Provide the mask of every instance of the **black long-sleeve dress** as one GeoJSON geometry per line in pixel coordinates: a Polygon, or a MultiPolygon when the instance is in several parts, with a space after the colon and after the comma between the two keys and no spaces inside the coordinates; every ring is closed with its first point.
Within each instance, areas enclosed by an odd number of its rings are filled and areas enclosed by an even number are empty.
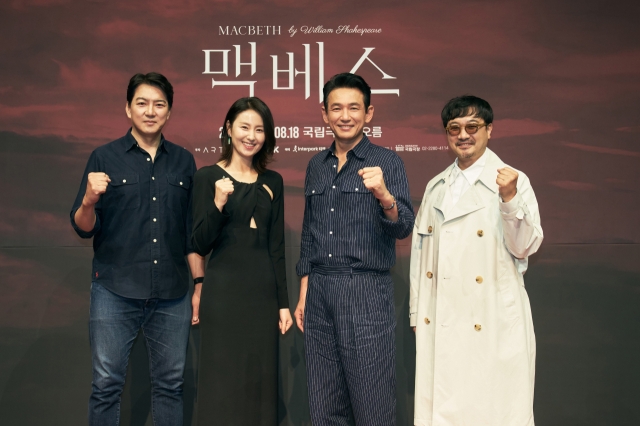
{"type": "Polygon", "coordinates": [[[213,165],[198,169],[194,179],[194,218],[192,239],[195,251],[203,256],[211,252],[203,283],[200,310],[201,345],[199,361],[198,392],[198,425],[254,425],[275,426],[277,421],[278,367],[278,331],[279,309],[288,308],[284,247],[284,214],[283,179],[277,172],[267,171],[259,175],[255,183],[239,183],[219,166],[213,165]],[[221,213],[214,203],[215,181],[227,177],[233,181],[234,189],[221,213]],[[249,227],[253,216],[257,228],[249,227]],[[272,191],[274,197],[265,189],[265,185],[272,191]]]}

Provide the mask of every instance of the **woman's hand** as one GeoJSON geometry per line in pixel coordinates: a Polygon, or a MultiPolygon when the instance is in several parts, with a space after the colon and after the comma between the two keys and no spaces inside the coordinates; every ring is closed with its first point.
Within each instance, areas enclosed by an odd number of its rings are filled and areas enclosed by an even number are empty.
{"type": "Polygon", "coordinates": [[[293,322],[289,309],[280,309],[279,312],[280,319],[279,322],[279,328],[282,334],[285,334],[291,326],[292,326],[293,322]]]}
{"type": "Polygon", "coordinates": [[[217,208],[222,212],[223,208],[226,204],[228,200],[229,195],[233,193],[234,189],[233,182],[228,177],[223,177],[223,178],[215,182],[215,193],[214,202],[217,208]]]}
{"type": "Polygon", "coordinates": [[[191,325],[195,325],[200,323],[199,314],[199,308],[200,304],[202,287],[202,283],[194,284],[194,292],[192,296],[192,316],[191,325]]]}

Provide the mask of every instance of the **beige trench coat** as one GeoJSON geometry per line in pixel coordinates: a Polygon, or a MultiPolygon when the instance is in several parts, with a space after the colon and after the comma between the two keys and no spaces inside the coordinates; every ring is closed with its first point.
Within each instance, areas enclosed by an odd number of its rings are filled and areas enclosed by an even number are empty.
{"type": "Polygon", "coordinates": [[[428,183],[415,224],[412,243],[410,280],[410,324],[416,327],[417,348],[414,423],[421,426],[534,426],[533,403],[536,346],[529,301],[524,285],[523,275],[527,267],[527,257],[536,252],[543,238],[537,202],[527,176],[519,171],[516,196],[508,203],[501,203],[496,182],[497,169],[506,166],[493,152],[486,149],[487,163],[479,179],[460,199],[445,218],[442,208],[443,200],[449,185],[447,181],[452,165],[428,183]]]}

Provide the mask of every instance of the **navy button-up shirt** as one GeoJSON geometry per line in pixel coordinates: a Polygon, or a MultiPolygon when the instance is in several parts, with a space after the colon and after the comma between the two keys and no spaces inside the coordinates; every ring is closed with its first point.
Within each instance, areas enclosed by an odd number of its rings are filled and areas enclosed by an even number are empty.
{"type": "Polygon", "coordinates": [[[302,233],[300,259],[295,270],[299,276],[309,275],[314,265],[341,266],[384,272],[389,270],[395,263],[395,240],[405,238],[411,234],[415,219],[409,191],[408,181],[403,162],[393,151],[374,145],[365,136],[347,155],[347,160],[338,173],[338,159],[335,155],[335,141],[330,148],[319,153],[310,160],[305,178],[305,208],[302,233]],[[364,185],[362,179],[357,173],[362,167],[381,167],[386,187],[396,199],[398,210],[398,219],[395,223],[387,219],[377,199],[364,185]]]}
{"type": "Polygon", "coordinates": [[[81,238],[93,238],[94,255],[91,279],[120,296],[138,299],[158,298],[169,299],[180,297],[187,293],[189,282],[189,273],[186,255],[193,252],[190,238],[192,223],[192,182],[196,167],[193,155],[185,149],[162,138],[154,160],[138,145],[130,130],[125,136],[93,151],[88,161],[76,199],[70,214],[72,225],[81,238]],[[74,216],[81,204],[86,190],[87,180],[89,172],[105,172],[111,180],[106,191],[95,206],[96,220],[94,228],[89,232],[82,231],[75,223],[74,216]]]}

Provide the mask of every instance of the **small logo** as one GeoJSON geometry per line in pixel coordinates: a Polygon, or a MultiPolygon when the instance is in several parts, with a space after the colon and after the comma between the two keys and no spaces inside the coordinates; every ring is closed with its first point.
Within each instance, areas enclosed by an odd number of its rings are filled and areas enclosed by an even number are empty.
{"type": "Polygon", "coordinates": [[[96,270],[95,277],[98,278],[98,273],[96,270]]]}

